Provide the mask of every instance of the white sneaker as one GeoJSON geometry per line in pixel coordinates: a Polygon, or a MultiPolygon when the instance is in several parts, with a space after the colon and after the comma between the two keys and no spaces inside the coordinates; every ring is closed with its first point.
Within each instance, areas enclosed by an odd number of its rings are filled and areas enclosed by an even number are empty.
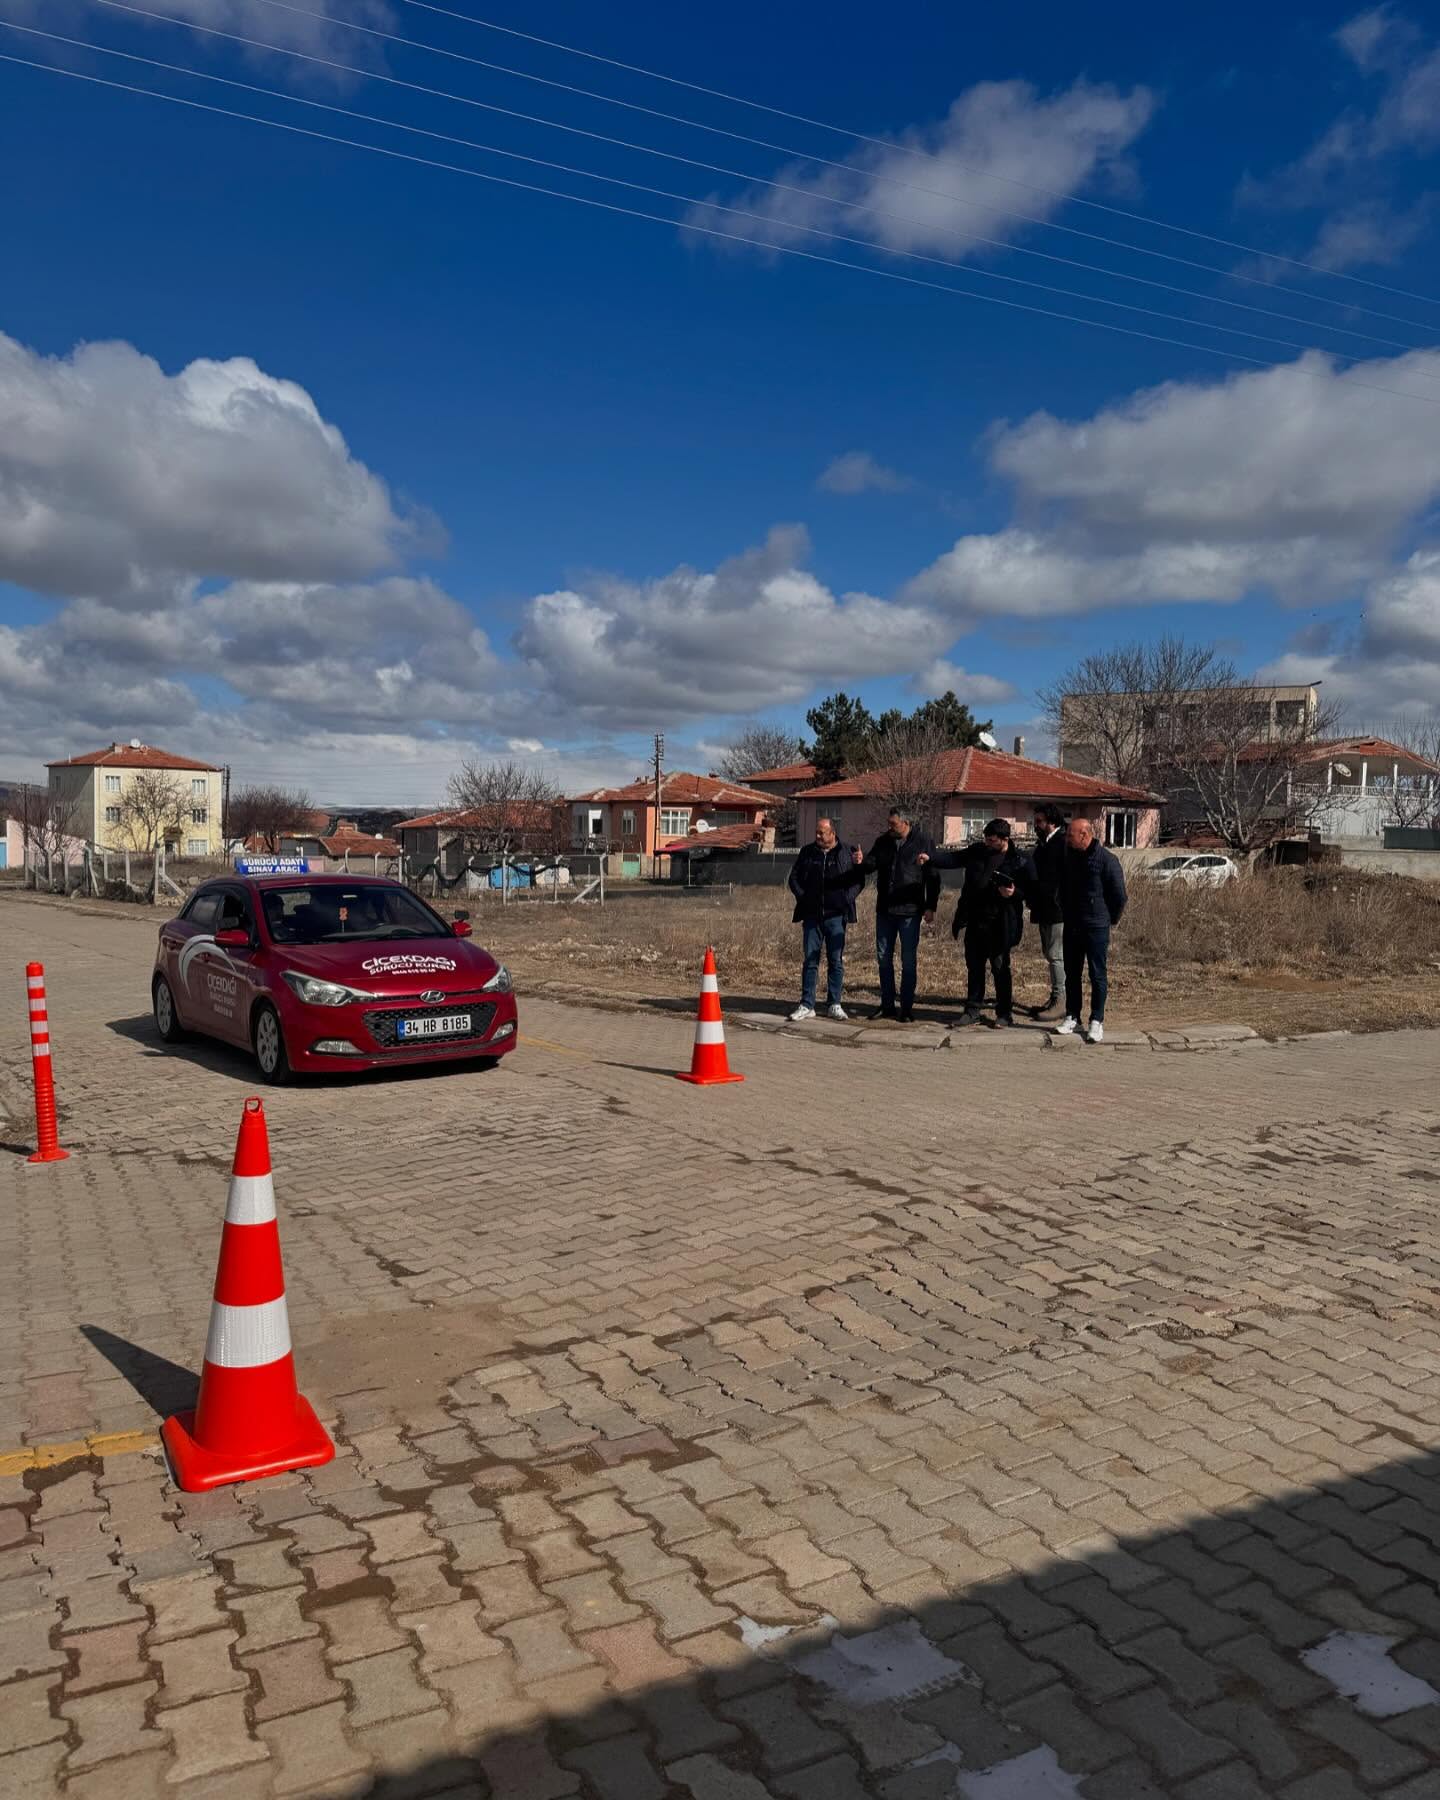
{"type": "Polygon", "coordinates": [[[1104,1031],[1103,1022],[1091,1020],[1086,1035],[1086,1041],[1092,1044],[1098,1044],[1102,1042],[1104,1037],[1104,1031]]]}
{"type": "Polygon", "coordinates": [[[793,1010],[788,1016],[790,1022],[801,1022],[814,1019],[816,1015],[814,1008],[802,1003],[793,1010]]]}
{"type": "Polygon", "coordinates": [[[1057,1035],[1074,1035],[1080,1030],[1080,1022],[1078,1018],[1073,1016],[1066,1016],[1063,1021],[1057,1028],[1057,1035]]]}
{"type": "Polygon", "coordinates": [[[848,1016],[842,1006],[838,1003],[833,1003],[827,1007],[827,1015],[829,1019],[837,1021],[846,1021],[848,1016]]]}

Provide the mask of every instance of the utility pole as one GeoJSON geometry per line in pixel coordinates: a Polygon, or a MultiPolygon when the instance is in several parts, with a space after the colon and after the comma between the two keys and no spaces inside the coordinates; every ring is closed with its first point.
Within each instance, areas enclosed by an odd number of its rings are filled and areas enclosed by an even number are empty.
{"type": "Polygon", "coordinates": [[[664,734],[656,733],[653,742],[654,770],[654,830],[652,838],[652,880],[658,880],[658,846],[660,831],[660,818],[662,795],[662,768],[665,746],[664,734]]]}
{"type": "Polygon", "coordinates": [[[230,766],[225,765],[222,772],[222,784],[221,855],[223,860],[228,860],[229,850],[229,830],[231,771],[230,766]]]}

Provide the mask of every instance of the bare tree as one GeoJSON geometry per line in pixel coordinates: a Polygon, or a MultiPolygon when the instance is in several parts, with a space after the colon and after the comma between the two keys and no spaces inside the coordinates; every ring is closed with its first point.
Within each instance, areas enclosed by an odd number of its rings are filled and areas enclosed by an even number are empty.
{"type": "Polygon", "coordinates": [[[449,781],[449,797],[462,818],[452,821],[471,849],[492,853],[504,853],[523,848],[549,850],[556,848],[556,810],[563,797],[543,772],[509,761],[485,763],[463,763],[449,781]]]}
{"type": "Polygon", "coordinates": [[[187,792],[180,778],[162,769],[143,769],[135,772],[122,793],[118,806],[120,831],[131,849],[152,854],[182,832],[185,812],[188,806],[187,792]]]}
{"type": "Polygon", "coordinates": [[[259,837],[272,854],[278,853],[280,837],[304,831],[311,825],[312,806],[309,795],[302,790],[281,788],[277,786],[250,786],[238,790],[231,796],[226,823],[227,836],[244,842],[259,837]]]}
{"type": "Polygon", "coordinates": [[[1434,822],[1440,815],[1440,717],[1408,716],[1394,721],[1377,734],[1405,753],[1398,766],[1371,778],[1371,789],[1382,796],[1385,824],[1404,829],[1434,828],[1434,822]]]}
{"type": "Polygon", "coordinates": [[[958,757],[951,735],[942,724],[932,721],[916,722],[912,720],[895,723],[871,742],[861,774],[867,790],[888,808],[899,809],[937,841],[942,837],[944,798],[954,787],[958,757]]]}
{"type": "Polygon", "coordinates": [[[1167,760],[1167,740],[1188,731],[1195,718],[1194,707],[1208,692],[1238,687],[1240,679],[1233,665],[1209,645],[1191,645],[1181,638],[1166,636],[1152,642],[1138,641],[1088,655],[1037,694],[1058,746],[1062,765],[1127,787],[1153,787],[1155,762],[1167,760]]]}
{"type": "Polygon", "coordinates": [[[62,889],[65,884],[70,847],[79,839],[81,818],[78,801],[43,787],[26,784],[11,802],[11,812],[21,826],[25,864],[31,886],[38,886],[40,868],[43,863],[46,886],[54,892],[56,862],[60,865],[62,889]]]}
{"type": "Polygon", "coordinates": [[[714,773],[724,779],[743,783],[748,777],[773,768],[788,766],[804,760],[802,740],[793,732],[781,726],[755,724],[734,739],[718,762],[714,773]]]}

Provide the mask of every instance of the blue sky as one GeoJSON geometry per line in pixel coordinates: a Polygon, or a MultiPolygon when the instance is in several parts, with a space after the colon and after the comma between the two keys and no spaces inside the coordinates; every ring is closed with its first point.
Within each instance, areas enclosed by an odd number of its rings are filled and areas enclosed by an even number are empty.
{"type": "Polygon", "coordinates": [[[0,155],[8,172],[0,334],[0,775],[121,735],[168,742],[338,797],[433,801],[457,758],[522,747],[566,785],[633,774],[649,729],[665,728],[675,762],[702,767],[747,716],[799,723],[813,698],[840,685],[883,705],[953,682],[1005,728],[1033,731],[1033,690],[1083,650],[1168,628],[1219,641],[1245,667],[1322,676],[1366,720],[1440,704],[1440,352],[1440,207],[1440,50],[1419,9],[1153,7],[861,8],[494,7],[485,18],[903,144],[895,152],[485,30],[398,0],[136,0],[168,23],[93,4],[0,0],[0,17],[162,61],[763,214],[691,212],[688,221],[859,262],[866,274],[684,231],[681,205],[1,29],[0,51],[665,214],[659,225],[0,62],[0,155]],[[1008,297],[1285,365],[1265,369],[884,279],[885,272],[1008,297]],[[480,57],[840,162],[836,170],[483,68],[480,57]],[[365,77],[361,68],[727,167],[748,180],[689,167],[365,77]],[[1339,271],[1321,276],[1056,197],[1061,191],[1339,271]],[[989,280],[983,270],[1172,312],[1164,321],[989,280]],[[338,69],[195,34],[180,18],[308,52],[338,69]],[[324,22],[325,11],[457,53],[445,58],[324,22]],[[1328,356],[1215,332],[1220,324],[1266,332],[1328,356]],[[1078,232],[1194,259],[1192,270],[1078,232]],[[1090,274],[1025,253],[1044,250],[1113,270],[1090,274]],[[1309,324],[1240,313],[1222,298],[1298,316],[1309,324]],[[1135,285],[1126,275],[1192,288],[1196,298],[1135,285]]]}

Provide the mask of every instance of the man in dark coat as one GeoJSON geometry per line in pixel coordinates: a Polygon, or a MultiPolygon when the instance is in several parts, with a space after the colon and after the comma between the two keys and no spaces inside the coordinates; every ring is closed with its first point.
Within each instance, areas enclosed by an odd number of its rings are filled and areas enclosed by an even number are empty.
{"type": "Polygon", "coordinates": [[[881,1003],[872,1018],[912,1019],[917,978],[919,940],[922,923],[933,923],[940,887],[939,875],[927,865],[935,847],[927,834],[914,823],[907,809],[898,806],[889,812],[888,830],[877,839],[866,857],[854,851],[855,866],[877,877],[876,941],[881,1003]],[[894,955],[898,945],[902,961],[897,1015],[894,955]]]}
{"type": "Polygon", "coordinates": [[[1063,1036],[1079,1032],[1083,1000],[1083,978],[1088,969],[1091,994],[1090,1024],[1085,1034],[1089,1043],[1101,1043],[1108,986],[1108,950],[1111,931],[1118,924],[1127,903],[1126,881],[1119,860],[1097,840],[1092,822],[1078,817],[1067,828],[1060,892],[1064,924],[1063,945],[1066,987],[1066,1016],[1058,1030],[1063,1036]]]}
{"type": "Polygon", "coordinates": [[[964,872],[951,932],[958,939],[963,931],[967,978],[966,1006],[958,1025],[971,1025],[979,1021],[985,997],[987,967],[993,977],[995,992],[995,1026],[1002,1029],[1013,1025],[1013,986],[1010,955],[1023,934],[1024,902],[1033,888],[1035,873],[1030,859],[1011,844],[1011,827],[1009,821],[996,818],[986,825],[981,842],[937,851],[928,859],[931,868],[961,868],[964,872]]]}
{"type": "Polygon", "coordinates": [[[864,874],[855,865],[855,851],[839,840],[830,817],[817,819],[815,839],[799,851],[787,881],[796,902],[792,918],[803,927],[802,995],[799,1006],[788,1016],[793,1023],[814,1018],[819,961],[823,950],[827,965],[827,1014],[834,1020],[846,1019],[842,1004],[845,944],[848,924],[856,920],[856,898],[864,883],[864,874]]]}
{"type": "Polygon", "coordinates": [[[1034,1010],[1033,1017],[1045,1021],[1061,1019],[1065,986],[1060,888],[1066,845],[1065,834],[1067,821],[1056,802],[1038,804],[1034,810],[1036,845],[1032,858],[1035,874],[1029,898],[1030,917],[1037,929],[1043,954],[1048,966],[1049,992],[1045,1003],[1034,1010]]]}

